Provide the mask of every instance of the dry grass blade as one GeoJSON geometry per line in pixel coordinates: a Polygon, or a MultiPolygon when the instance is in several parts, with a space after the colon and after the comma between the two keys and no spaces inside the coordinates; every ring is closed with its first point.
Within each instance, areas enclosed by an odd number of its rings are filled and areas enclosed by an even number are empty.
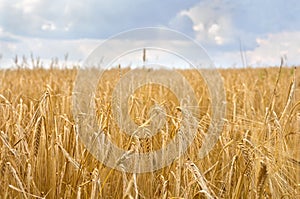
{"type": "Polygon", "coordinates": [[[18,151],[12,147],[7,139],[7,138],[6,134],[2,131],[0,133],[0,137],[3,143],[15,157],[16,157],[20,156],[18,155],[18,151]]]}
{"type": "Polygon", "coordinates": [[[190,161],[186,163],[187,168],[192,172],[194,178],[201,188],[203,190],[201,190],[207,197],[208,198],[212,199],[214,198],[212,192],[208,187],[207,183],[204,177],[201,173],[198,168],[193,162],[190,161]]]}
{"type": "Polygon", "coordinates": [[[11,164],[10,162],[7,162],[7,164],[16,181],[21,190],[21,192],[23,195],[25,199],[29,198],[27,196],[27,192],[26,194],[25,189],[22,182],[21,181],[15,169],[11,164]]]}
{"type": "Polygon", "coordinates": [[[280,119],[281,121],[282,117],[286,114],[286,112],[292,101],[296,87],[296,67],[294,70],[294,76],[292,81],[289,87],[289,91],[286,103],[284,109],[281,114],[280,119]]]}
{"type": "MultiPolygon", "coordinates": [[[[34,198],[45,199],[45,197],[41,197],[36,195],[25,192],[26,194],[34,198]]],[[[9,185],[10,188],[19,192],[23,193],[23,191],[12,185],[9,185]]]]}
{"type": "Polygon", "coordinates": [[[99,173],[98,169],[95,168],[93,172],[92,173],[92,185],[91,198],[99,198],[100,196],[100,189],[101,185],[100,184],[99,173]]]}
{"type": "Polygon", "coordinates": [[[78,186],[77,195],[77,199],[81,199],[81,186],[78,186]]]}
{"type": "Polygon", "coordinates": [[[63,154],[67,159],[76,169],[80,169],[81,167],[80,163],[78,163],[75,159],[71,157],[69,153],[65,150],[63,146],[59,144],[57,144],[61,150],[63,154]]]}

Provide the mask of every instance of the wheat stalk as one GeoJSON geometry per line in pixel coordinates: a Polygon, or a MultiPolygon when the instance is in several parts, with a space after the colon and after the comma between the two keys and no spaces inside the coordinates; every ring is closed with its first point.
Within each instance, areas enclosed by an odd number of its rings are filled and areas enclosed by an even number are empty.
{"type": "Polygon", "coordinates": [[[257,194],[256,198],[260,199],[262,197],[265,183],[267,176],[267,168],[266,164],[262,161],[260,163],[260,168],[258,177],[257,182],[257,194]]]}
{"type": "Polygon", "coordinates": [[[22,193],[24,197],[25,198],[27,199],[28,198],[26,193],[25,190],[25,189],[22,182],[21,181],[16,171],[13,166],[12,166],[10,162],[5,163],[7,164],[16,181],[21,190],[22,193]]]}
{"type": "Polygon", "coordinates": [[[42,116],[40,116],[37,121],[36,123],[35,132],[34,141],[33,143],[34,153],[33,153],[35,157],[37,157],[40,143],[41,136],[42,126],[44,119],[44,117],[42,116]]]}
{"type": "Polygon", "coordinates": [[[193,162],[189,161],[186,164],[187,168],[192,172],[194,178],[201,188],[203,190],[201,190],[207,197],[208,198],[213,199],[214,197],[211,190],[208,187],[206,180],[202,175],[198,168],[193,162]]]}

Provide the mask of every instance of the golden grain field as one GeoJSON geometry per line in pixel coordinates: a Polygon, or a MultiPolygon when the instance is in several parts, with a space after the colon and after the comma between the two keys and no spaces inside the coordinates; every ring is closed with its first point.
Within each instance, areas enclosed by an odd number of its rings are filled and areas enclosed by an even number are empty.
{"type": "MultiPolygon", "coordinates": [[[[77,69],[28,69],[0,70],[0,198],[175,198],[300,198],[300,68],[281,68],[275,67],[258,69],[229,69],[219,70],[224,82],[227,103],[226,110],[226,118],[221,136],[212,151],[203,159],[198,159],[197,154],[202,142],[200,133],[184,155],[165,168],[152,172],[140,174],[122,172],[109,168],[102,164],[88,152],[76,133],[76,126],[72,113],[72,93],[77,72],[77,69]]],[[[167,122],[168,128],[164,128],[151,139],[138,139],[129,137],[118,129],[110,110],[112,90],[120,77],[129,69],[115,69],[106,72],[99,84],[98,95],[95,99],[97,107],[97,116],[100,128],[106,133],[110,135],[113,142],[126,150],[134,149],[144,153],[153,151],[172,140],[180,125],[176,97],[169,91],[154,85],[146,86],[137,91],[129,103],[130,113],[136,124],[143,125],[149,114],[149,107],[155,102],[168,108],[170,116],[167,122]]],[[[199,129],[206,131],[211,118],[210,96],[202,79],[190,78],[195,71],[180,71],[197,91],[196,96],[199,101],[199,129]]]]}

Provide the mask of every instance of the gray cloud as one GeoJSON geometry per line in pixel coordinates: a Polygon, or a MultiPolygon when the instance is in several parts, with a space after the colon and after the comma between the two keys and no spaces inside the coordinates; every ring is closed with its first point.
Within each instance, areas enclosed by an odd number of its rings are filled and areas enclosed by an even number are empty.
{"type": "Polygon", "coordinates": [[[155,1],[151,0],[115,0],[111,1],[103,0],[72,1],[48,0],[43,1],[35,0],[0,0],[0,53],[11,58],[16,54],[27,54],[31,52],[41,53],[45,57],[51,57],[68,52],[76,58],[83,59],[91,48],[98,45],[93,43],[129,29],[151,26],[168,27],[182,32],[193,38],[205,47],[210,54],[220,62],[224,59],[227,65],[233,59],[232,63],[239,63],[239,46],[241,41],[244,50],[254,64],[256,59],[262,60],[267,55],[271,61],[272,57],[281,53],[270,53],[275,47],[278,52],[287,52],[291,55],[293,62],[297,60],[296,54],[300,52],[297,46],[299,38],[295,36],[300,30],[300,5],[297,0],[286,1],[282,0],[268,0],[264,1],[254,0],[194,0],[190,1],[174,0],[155,1]],[[280,43],[281,36],[287,45],[276,44],[275,40],[280,43]],[[289,52],[285,49],[295,49],[289,52]],[[85,38],[90,40],[86,42],[85,38]]]}
{"type": "Polygon", "coordinates": [[[62,1],[58,0],[46,1],[42,1],[31,3],[27,0],[22,3],[22,1],[1,1],[0,12],[0,24],[5,30],[17,35],[45,38],[104,38],[125,30],[135,28],[149,26],[165,26],[180,10],[189,8],[198,1],[190,1],[173,0],[157,1],[145,0],[137,1],[133,0],[125,1],[118,0],[118,1],[93,0],[81,1],[62,1]]]}
{"type": "Polygon", "coordinates": [[[250,50],[256,48],[258,44],[255,40],[259,37],[266,38],[271,33],[277,33],[283,31],[295,31],[300,30],[300,15],[296,14],[300,12],[300,6],[297,0],[286,1],[280,0],[267,1],[251,0],[238,1],[220,0],[201,1],[190,9],[186,10],[184,13],[191,18],[194,24],[194,29],[196,33],[196,38],[206,46],[209,48],[217,48],[223,50],[233,50],[234,48],[238,48],[240,40],[243,43],[245,50],[250,50]]]}

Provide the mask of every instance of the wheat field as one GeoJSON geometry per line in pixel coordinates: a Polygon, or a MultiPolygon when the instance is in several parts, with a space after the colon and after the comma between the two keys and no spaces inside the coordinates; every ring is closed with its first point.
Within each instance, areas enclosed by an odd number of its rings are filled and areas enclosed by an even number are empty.
{"type": "MultiPolygon", "coordinates": [[[[226,95],[226,118],[218,142],[210,153],[202,159],[196,158],[203,139],[200,132],[185,154],[168,166],[156,171],[139,174],[122,172],[103,165],[88,152],[76,132],[76,124],[72,114],[72,95],[77,69],[44,69],[40,68],[28,69],[0,70],[0,81],[0,198],[174,198],[300,198],[300,67],[285,68],[270,67],[255,69],[224,69],[219,71],[223,78],[226,95]]],[[[145,153],[159,148],[173,138],[180,125],[180,120],[177,112],[178,102],[172,93],[157,85],[148,85],[137,91],[129,104],[131,108],[130,113],[136,124],[141,125],[147,119],[150,107],[154,101],[168,108],[170,116],[167,123],[168,128],[163,128],[160,133],[149,139],[130,138],[119,130],[110,111],[112,91],[118,80],[128,69],[115,69],[107,71],[98,85],[98,95],[95,99],[97,107],[97,118],[101,129],[110,136],[115,144],[127,150],[133,149],[145,153]]],[[[205,132],[211,119],[210,96],[202,79],[191,78],[196,71],[181,71],[195,89],[200,108],[198,128],[205,132]]]]}

